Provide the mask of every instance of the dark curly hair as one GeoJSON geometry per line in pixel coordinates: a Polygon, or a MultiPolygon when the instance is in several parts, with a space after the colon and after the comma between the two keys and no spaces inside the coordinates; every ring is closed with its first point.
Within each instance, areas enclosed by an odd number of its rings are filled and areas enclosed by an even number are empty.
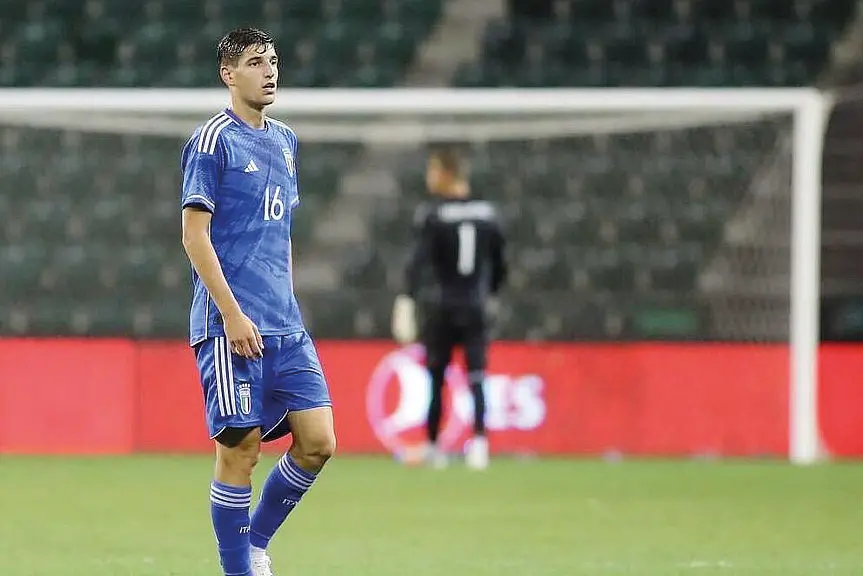
{"type": "Polygon", "coordinates": [[[236,65],[242,53],[251,46],[257,46],[262,47],[262,51],[274,44],[274,39],[268,32],[253,28],[238,28],[227,33],[220,41],[217,49],[218,61],[220,66],[225,64],[236,65]]]}

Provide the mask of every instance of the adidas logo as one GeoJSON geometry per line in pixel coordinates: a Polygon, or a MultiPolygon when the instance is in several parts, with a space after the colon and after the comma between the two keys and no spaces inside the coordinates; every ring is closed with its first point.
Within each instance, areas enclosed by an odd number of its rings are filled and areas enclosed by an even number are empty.
{"type": "Polygon", "coordinates": [[[245,167],[245,172],[248,173],[257,172],[258,168],[255,163],[254,160],[250,160],[250,161],[246,168],[245,167]]]}

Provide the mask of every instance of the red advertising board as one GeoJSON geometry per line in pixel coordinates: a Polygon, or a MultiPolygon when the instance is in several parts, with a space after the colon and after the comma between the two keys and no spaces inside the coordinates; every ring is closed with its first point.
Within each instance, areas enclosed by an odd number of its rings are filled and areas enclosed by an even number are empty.
{"type": "Polygon", "coordinates": [[[818,400],[819,404],[818,417],[822,440],[827,451],[837,457],[863,457],[863,384],[860,379],[863,374],[863,346],[855,345],[831,345],[822,347],[819,359],[819,383],[818,400]]]}
{"type": "MultiPolygon", "coordinates": [[[[514,344],[502,342],[493,348],[486,388],[488,404],[487,421],[493,447],[499,451],[547,454],[598,454],[610,452],[645,455],[669,455],[706,453],[748,455],[785,453],[787,441],[787,355],[782,348],[627,345],[514,344]]],[[[383,369],[384,375],[370,379],[361,372],[345,371],[344,377],[353,381],[352,388],[365,388],[372,412],[366,415],[367,422],[378,431],[377,436],[397,447],[407,438],[418,438],[426,397],[421,362],[405,359],[420,356],[409,351],[392,351],[386,347],[375,356],[390,355],[382,362],[399,368],[383,369]],[[387,387],[387,394],[377,392],[378,387],[387,387]]],[[[443,427],[451,446],[458,446],[470,432],[471,411],[470,396],[462,370],[450,370],[449,419],[443,427]]],[[[358,420],[352,429],[367,423],[358,420]]]]}
{"type": "Polygon", "coordinates": [[[135,348],[133,343],[120,340],[88,341],[60,340],[2,340],[0,344],[0,452],[47,454],[81,453],[96,454],[127,453],[133,450],[136,421],[135,380],[135,348]]]}
{"type": "MultiPolygon", "coordinates": [[[[487,424],[493,451],[550,455],[593,455],[607,453],[659,456],[715,455],[720,456],[786,455],[788,440],[788,348],[783,346],[706,344],[624,344],[614,345],[499,343],[493,345],[486,384],[487,424]]],[[[136,342],[117,340],[5,340],[0,347],[0,453],[68,453],[199,452],[212,450],[205,430],[200,388],[192,352],[184,342],[136,342]]],[[[339,449],[341,453],[380,453],[407,448],[422,440],[429,389],[420,347],[399,349],[386,342],[323,342],[317,344],[333,397],[339,449]]],[[[825,346],[820,357],[819,419],[825,448],[839,456],[863,456],[863,390],[855,382],[863,367],[863,346],[825,346]]],[[[457,364],[449,369],[442,439],[450,449],[458,450],[471,431],[471,398],[464,370],[457,364]]],[[[284,450],[284,441],[266,449],[284,450]]]]}

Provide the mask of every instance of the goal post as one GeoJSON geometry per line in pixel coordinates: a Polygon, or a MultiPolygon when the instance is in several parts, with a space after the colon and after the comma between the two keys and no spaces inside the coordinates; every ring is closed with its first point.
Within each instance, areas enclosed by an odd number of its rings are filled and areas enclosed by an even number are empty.
{"type": "MultiPolygon", "coordinates": [[[[759,202],[770,212],[770,203],[783,194],[790,205],[787,254],[775,261],[778,273],[763,272],[756,283],[744,283],[746,270],[766,258],[753,235],[746,255],[717,258],[716,270],[703,279],[706,286],[737,265],[741,284],[761,295],[770,284],[787,293],[788,307],[781,298],[773,316],[785,318],[774,325],[765,311],[762,330],[740,329],[740,341],[786,339],[789,347],[789,458],[796,464],[812,463],[822,458],[817,419],[817,375],[819,332],[819,276],[822,148],[831,96],[814,89],[454,89],[397,88],[391,89],[282,89],[269,113],[294,125],[302,142],[396,146],[434,142],[504,142],[528,139],[593,139],[607,146],[603,138],[624,139],[631,146],[639,134],[654,137],[658,155],[681,153],[666,135],[682,131],[701,139],[705,129],[720,146],[712,161],[721,162],[723,147],[763,128],[770,134],[754,163],[748,218],[757,220],[759,202]],[[775,184],[757,186],[756,179],[775,184]],[[786,163],[790,166],[785,187],[786,163]]],[[[226,91],[218,89],[1,89],[0,94],[0,126],[172,138],[175,144],[208,116],[227,105],[226,91]]],[[[715,310],[737,310],[734,322],[747,323],[746,313],[729,300],[715,310]]],[[[715,331],[719,339],[736,336],[732,327],[715,331]]]]}
{"type": "Polygon", "coordinates": [[[818,353],[820,341],[820,264],[821,242],[822,168],[823,150],[829,104],[828,97],[813,90],[802,93],[794,114],[792,198],[791,328],[790,339],[791,377],[789,421],[789,454],[791,461],[797,464],[810,464],[823,457],[818,420],[818,353]]]}

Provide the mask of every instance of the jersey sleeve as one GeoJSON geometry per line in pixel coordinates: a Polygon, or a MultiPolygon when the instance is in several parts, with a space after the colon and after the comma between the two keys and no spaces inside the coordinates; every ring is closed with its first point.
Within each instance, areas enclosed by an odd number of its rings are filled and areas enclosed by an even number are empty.
{"type": "Polygon", "coordinates": [[[294,177],[296,181],[296,196],[292,199],[291,204],[292,209],[300,205],[301,199],[301,192],[299,176],[299,146],[298,139],[295,133],[291,131],[292,150],[294,167],[294,177]]]}
{"type": "Polygon", "coordinates": [[[506,281],[508,276],[508,268],[506,260],[506,238],[502,223],[499,215],[496,210],[491,223],[492,227],[491,250],[491,292],[496,295],[506,281]]]}
{"type": "Polygon", "coordinates": [[[218,204],[218,190],[225,162],[226,154],[222,138],[216,138],[216,142],[208,148],[201,145],[201,134],[196,134],[189,141],[184,149],[182,159],[182,167],[183,177],[181,202],[182,208],[195,207],[211,212],[215,211],[218,204]]]}
{"type": "Polygon", "coordinates": [[[431,211],[427,205],[421,205],[414,215],[414,225],[416,237],[415,245],[406,269],[405,280],[405,292],[410,296],[415,298],[420,288],[424,268],[430,259],[433,248],[431,217],[431,211]]]}

